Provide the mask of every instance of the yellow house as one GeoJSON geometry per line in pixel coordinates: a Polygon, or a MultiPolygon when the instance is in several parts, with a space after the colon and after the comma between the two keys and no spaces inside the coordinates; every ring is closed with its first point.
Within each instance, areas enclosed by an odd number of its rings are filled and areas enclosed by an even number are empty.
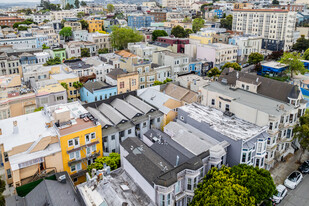
{"type": "Polygon", "coordinates": [[[101,31],[104,29],[102,29],[104,22],[104,20],[97,20],[93,19],[91,20],[87,20],[88,26],[88,30],[91,34],[91,32],[101,31]]]}
{"type": "Polygon", "coordinates": [[[79,76],[74,73],[65,71],[61,71],[59,73],[51,74],[49,78],[57,80],[60,84],[63,83],[66,85],[67,85],[67,98],[72,100],[78,98],[80,95],[79,90],[73,87],[74,82],[80,81],[79,80],[79,76]]]}
{"type": "Polygon", "coordinates": [[[63,169],[68,172],[72,179],[75,184],[78,184],[86,181],[86,177],[87,169],[88,165],[92,164],[97,157],[102,157],[103,152],[102,137],[102,132],[100,123],[96,121],[91,117],[82,116],[89,112],[78,102],[72,102],[70,103],[52,106],[48,108],[49,113],[51,113],[59,134],[60,144],[61,148],[63,165],[63,169]]]}
{"type": "Polygon", "coordinates": [[[192,40],[196,40],[200,41],[201,44],[209,44],[213,43],[213,35],[214,35],[217,33],[213,31],[201,31],[194,34],[190,34],[189,38],[192,40]]]}

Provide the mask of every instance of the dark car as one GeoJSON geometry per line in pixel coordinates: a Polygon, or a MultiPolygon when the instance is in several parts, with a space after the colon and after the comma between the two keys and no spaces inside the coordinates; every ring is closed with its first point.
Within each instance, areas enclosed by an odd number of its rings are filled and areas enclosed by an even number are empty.
{"type": "Polygon", "coordinates": [[[298,169],[301,173],[306,174],[308,174],[309,172],[309,160],[308,160],[304,162],[298,169]]]}

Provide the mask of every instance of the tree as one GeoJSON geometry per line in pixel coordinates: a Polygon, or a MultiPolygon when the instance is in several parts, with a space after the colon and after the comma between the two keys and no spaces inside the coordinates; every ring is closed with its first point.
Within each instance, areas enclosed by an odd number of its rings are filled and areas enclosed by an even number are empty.
{"type": "Polygon", "coordinates": [[[163,30],[154,30],[152,34],[152,40],[155,41],[156,41],[157,37],[166,36],[168,36],[167,32],[163,30]]]}
{"type": "Polygon", "coordinates": [[[66,42],[71,35],[72,37],[72,28],[70,27],[63,27],[59,33],[59,35],[63,36],[65,40],[66,42]]]}
{"type": "Polygon", "coordinates": [[[4,190],[5,192],[6,185],[5,181],[0,178],[0,206],[5,206],[6,204],[5,203],[5,199],[3,195],[4,190]]]}
{"type": "Polygon", "coordinates": [[[111,14],[114,10],[114,8],[113,4],[107,4],[107,9],[111,14]]]}
{"type": "Polygon", "coordinates": [[[76,100],[77,98],[78,90],[83,87],[83,84],[81,82],[77,81],[78,82],[74,82],[73,85],[73,86],[76,90],[76,100]]]}
{"type": "Polygon", "coordinates": [[[90,52],[88,48],[82,48],[81,51],[81,57],[90,57],[90,52]]]}
{"type": "Polygon", "coordinates": [[[307,71],[306,70],[304,66],[303,62],[299,61],[303,58],[301,58],[301,54],[300,54],[296,52],[287,53],[289,52],[285,53],[284,54],[280,60],[279,62],[285,64],[289,65],[288,69],[284,72],[290,73],[292,79],[294,73],[296,74],[300,73],[303,74],[307,71]]]}
{"type": "Polygon", "coordinates": [[[178,25],[174,27],[173,27],[171,31],[171,35],[175,35],[173,36],[180,38],[185,38],[186,36],[186,34],[184,28],[179,25],[178,25]]]}
{"type": "Polygon", "coordinates": [[[108,166],[110,166],[111,170],[114,170],[120,167],[120,154],[116,153],[110,153],[109,156],[104,156],[96,159],[95,162],[90,165],[89,165],[87,169],[90,174],[92,170],[93,169],[100,170],[104,169],[104,163],[108,166]]]}
{"type": "Polygon", "coordinates": [[[139,42],[143,40],[143,36],[140,32],[128,27],[122,27],[122,28],[115,26],[112,27],[112,32],[110,35],[112,46],[117,49],[123,49],[127,48],[128,43],[139,42]]]}
{"type": "Polygon", "coordinates": [[[74,4],[75,6],[75,8],[79,8],[80,6],[80,1],[79,0],[75,0],[74,4]]]}
{"type": "Polygon", "coordinates": [[[172,81],[172,79],[166,78],[163,82],[159,81],[158,80],[154,81],[154,85],[160,85],[165,84],[172,81]]]}
{"type": "Polygon", "coordinates": [[[42,49],[49,49],[51,47],[49,47],[45,44],[43,44],[42,47],[42,49]]]}
{"type": "Polygon", "coordinates": [[[216,77],[220,75],[221,73],[221,71],[216,67],[215,67],[211,69],[207,72],[208,77],[214,77],[212,76],[216,77]]]}
{"type": "Polygon", "coordinates": [[[23,26],[19,26],[17,29],[20,31],[25,31],[30,27],[23,26]]]}
{"type": "Polygon", "coordinates": [[[185,29],[185,36],[187,39],[190,35],[191,34],[194,32],[190,29],[185,29]]]}
{"type": "Polygon", "coordinates": [[[309,47],[304,53],[303,57],[305,60],[309,60],[309,47]]]}
{"type": "Polygon", "coordinates": [[[68,3],[67,3],[64,9],[65,10],[69,10],[74,8],[74,6],[68,3]]]}
{"type": "Polygon", "coordinates": [[[183,20],[184,23],[190,23],[192,21],[189,17],[185,17],[183,20]]]}
{"type": "Polygon", "coordinates": [[[273,51],[268,57],[268,59],[276,60],[276,61],[280,59],[283,55],[283,50],[279,50],[281,51],[273,51]]]}
{"type": "Polygon", "coordinates": [[[253,53],[251,53],[248,58],[248,63],[251,64],[255,64],[255,67],[256,69],[260,68],[260,62],[263,61],[264,57],[263,55],[257,52],[253,53]]]}
{"type": "Polygon", "coordinates": [[[299,123],[296,125],[295,126],[293,132],[294,130],[294,139],[297,139],[300,145],[301,153],[299,160],[299,163],[303,155],[304,151],[309,150],[309,110],[306,110],[305,114],[299,118],[299,123]]]}
{"type": "Polygon", "coordinates": [[[88,22],[83,19],[79,21],[81,23],[83,31],[84,29],[88,29],[88,24],[89,26],[88,22]]]}
{"type": "Polygon", "coordinates": [[[47,23],[51,20],[44,19],[45,20],[42,22],[47,23]]]}
{"type": "Polygon", "coordinates": [[[279,1],[277,0],[273,0],[272,3],[274,5],[279,5],[279,1]]]}
{"type": "Polygon", "coordinates": [[[222,18],[220,21],[220,26],[221,28],[225,28],[229,30],[233,30],[232,29],[233,16],[232,15],[228,15],[226,18],[222,18]]]}
{"type": "Polygon", "coordinates": [[[78,12],[77,15],[78,18],[81,18],[85,16],[85,13],[83,12],[78,12]]]}
{"type": "Polygon", "coordinates": [[[53,58],[55,59],[52,58],[48,60],[47,61],[47,62],[42,65],[46,66],[51,65],[61,64],[61,59],[58,57],[53,58]]]}
{"type": "Polygon", "coordinates": [[[85,1],[81,1],[81,4],[79,5],[83,6],[87,6],[86,2],[85,1]]]}
{"type": "Polygon", "coordinates": [[[261,201],[266,200],[273,196],[276,191],[276,187],[271,176],[269,171],[255,167],[243,164],[239,164],[241,165],[236,165],[231,168],[223,166],[221,169],[215,168],[217,167],[212,168],[204,178],[202,183],[198,184],[198,188],[195,190],[195,194],[193,199],[190,205],[252,205],[256,205],[261,203],[261,201]]]}
{"type": "Polygon", "coordinates": [[[195,33],[199,31],[200,31],[200,29],[204,27],[204,23],[205,23],[204,19],[200,18],[196,18],[193,20],[192,27],[193,32],[195,32],[195,33]]]}
{"type": "Polygon", "coordinates": [[[98,54],[104,54],[109,52],[108,49],[109,48],[102,48],[104,49],[99,49],[98,52],[98,54]]]}
{"type": "Polygon", "coordinates": [[[225,63],[222,67],[222,71],[224,68],[234,68],[234,70],[242,71],[241,70],[242,68],[241,67],[238,63],[234,62],[235,63],[229,62],[225,63]]]}
{"type": "Polygon", "coordinates": [[[199,183],[197,188],[194,192],[194,196],[190,206],[197,206],[212,205],[216,206],[225,205],[238,205],[255,206],[255,198],[250,196],[250,191],[245,187],[238,184],[235,180],[234,176],[231,175],[231,168],[229,168],[224,166],[219,170],[215,167],[212,168],[204,178],[202,183],[199,183]]]}
{"type": "Polygon", "coordinates": [[[68,84],[64,82],[61,82],[61,86],[63,86],[67,91],[68,89],[68,84]]]}
{"type": "Polygon", "coordinates": [[[293,45],[292,49],[296,50],[300,52],[302,52],[308,49],[309,47],[309,39],[306,39],[304,35],[300,35],[302,36],[298,39],[297,40],[295,44],[293,45]]]}

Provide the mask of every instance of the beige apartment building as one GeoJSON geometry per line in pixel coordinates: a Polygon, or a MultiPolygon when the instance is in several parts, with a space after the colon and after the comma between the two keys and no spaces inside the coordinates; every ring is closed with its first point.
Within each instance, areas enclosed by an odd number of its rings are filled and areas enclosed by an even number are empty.
{"type": "Polygon", "coordinates": [[[296,21],[296,12],[291,12],[287,10],[275,9],[234,9],[232,13],[233,13],[233,20],[232,29],[233,31],[242,32],[245,34],[252,34],[260,36],[263,38],[262,45],[262,49],[265,49],[274,51],[281,50],[288,51],[292,48],[293,42],[293,34],[295,29],[296,21]]]}
{"type": "Polygon", "coordinates": [[[82,30],[82,27],[81,22],[76,21],[76,22],[71,21],[67,21],[64,23],[64,27],[71,27],[72,29],[72,31],[82,30]]]}

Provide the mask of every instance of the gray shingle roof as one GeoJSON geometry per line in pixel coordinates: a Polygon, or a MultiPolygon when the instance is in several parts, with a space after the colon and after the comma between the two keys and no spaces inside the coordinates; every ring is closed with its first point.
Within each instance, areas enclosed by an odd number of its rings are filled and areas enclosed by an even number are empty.
{"type": "Polygon", "coordinates": [[[149,113],[150,112],[157,110],[151,106],[138,98],[132,95],[128,95],[130,96],[127,96],[125,100],[129,103],[134,106],[140,110],[145,114],[149,113]]]}
{"type": "Polygon", "coordinates": [[[128,118],[131,119],[137,116],[140,116],[144,114],[136,108],[125,101],[121,99],[115,99],[111,104],[114,108],[120,112],[128,118]]]}
{"type": "Polygon", "coordinates": [[[108,118],[114,125],[119,125],[117,124],[123,123],[127,121],[128,121],[128,119],[115,109],[112,106],[105,103],[102,103],[98,108],[102,114],[108,118]]]}
{"type": "Polygon", "coordinates": [[[112,86],[106,83],[100,81],[96,81],[94,82],[89,81],[83,85],[86,89],[92,93],[96,90],[104,89],[105,88],[112,87],[112,86]]]}

